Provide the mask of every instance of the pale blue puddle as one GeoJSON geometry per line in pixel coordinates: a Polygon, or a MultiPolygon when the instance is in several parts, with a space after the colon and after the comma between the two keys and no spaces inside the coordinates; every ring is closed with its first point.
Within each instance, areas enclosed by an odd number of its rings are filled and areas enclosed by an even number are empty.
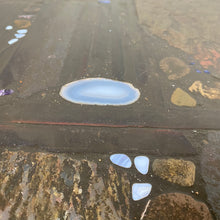
{"type": "Polygon", "coordinates": [[[148,183],[134,183],[132,186],[132,198],[135,202],[136,201],[140,200],[146,197],[150,194],[152,187],[152,185],[148,183]]]}
{"type": "Polygon", "coordinates": [[[22,38],[26,36],[25,34],[15,34],[14,36],[18,39],[22,38]]]}
{"type": "MultiPolygon", "coordinates": [[[[137,201],[147,197],[150,193],[152,188],[152,185],[149,183],[134,183],[132,186],[132,199],[135,201],[137,201]]],[[[110,159],[113,164],[114,164],[124,168],[130,168],[132,165],[131,159],[126,155],[124,154],[114,154],[110,156],[110,159]]],[[[149,158],[145,156],[137,156],[136,158],[135,156],[134,162],[136,169],[142,174],[146,174],[148,173],[149,165],[149,158]]]]}
{"type": "Polygon", "coordinates": [[[10,25],[6,27],[5,30],[12,30],[13,28],[13,26],[10,26],[10,25]]]}
{"type": "Polygon", "coordinates": [[[16,33],[21,34],[25,34],[29,31],[26,29],[21,29],[16,31],[18,32],[16,33]]]}
{"type": "Polygon", "coordinates": [[[69,83],[63,86],[60,91],[60,96],[66,100],[70,102],[79,104],[96,105],[112,105],[116,106],[125,105],[131,104],[138,100],[140,96],[139,90],[134,87],[129,83],[109,79],[101,78],[88,78],[69,83]]]}
{"type": "Polygon", "coordinates": [[[140,173],[144,175],[148,173],[149,165],[149,158],[145,156],[137,156],[136,158],[135,156],[134,163],[136,168],[140,173]]]}
{"type": "Polygon", "coordinates": [[[121,167],[126,168],[130,168],[132,165],[132,163],[130,159],[127,155],[123,154],[114,154],[110,156],[110,159],[112,163],[121,167]]]}
{"type": "Polygon", "coordinates": [[[11,45],[17,42],[19,40],[17,39],[10,39],[12,40],[8,41],[8,44],[11,45]]]}

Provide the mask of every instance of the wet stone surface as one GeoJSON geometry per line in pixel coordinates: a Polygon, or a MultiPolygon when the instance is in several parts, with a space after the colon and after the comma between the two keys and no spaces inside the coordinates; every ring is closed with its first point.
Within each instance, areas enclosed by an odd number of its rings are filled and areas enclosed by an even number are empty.
{"type": "Polygon", "coordinates": [[[166,194],[163,194],[159,196],[154,198],[150,203],[145,215],[144,220],[177,220],[211,220],[213,219],[210,212],[208,208],[204,203],[194,200],[191,196],[179,193],[170,193],[166,194]]]}
{"type": "Polygon", "coordinates": [[[72,156],[44,153],[27,153],[22,151],[16,152],[5,151],[1,154],[0,169],[0,219],[23,219],[33,219],[40,220],[45,219],[49,220],[60,219],[78,220],[85,219],[91,220],[104,219],[120,219],[129,220],[130,210],[129,200],[130,194],[130,183],[126,173],[119,174],[110,164],[106,166],[105,175],[99,174],[99,164],[86,159],[76,159],[72,156]]]}
{"type": "Polygon", "coordinates": [[[153,161],[152,167],[153,171],[155,174],[163,179],[167,180],[170,182],[176,183],[183,186],[190,186],[194,185],[196,168],[193,162],[189,161],[173,159],[172,158],[170,159],[157,159],[153,161]]]}
{"type": "Polygon", "coordinates": [[[203,139],[203,145],[204,147],[202,151],[201,161],[202,173],[203,178],[206,184],[206,189],[208,200],[208,201],[212,206],[214,210],[217,214],[218,215],[218,219],[220,219],[220,164],[220,137],[219,139],[220,132],[218,131],[209,131],[207,139],[203,139]]]}

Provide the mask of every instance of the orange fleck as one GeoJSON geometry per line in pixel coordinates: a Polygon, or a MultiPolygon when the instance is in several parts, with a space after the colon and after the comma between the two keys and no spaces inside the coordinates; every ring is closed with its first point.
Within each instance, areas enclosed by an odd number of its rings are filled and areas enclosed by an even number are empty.
{"type": "Polygon", "coordinates": [[[220,53],[219,53],[215,50],[213,49],[209,51],[214,55],[214,56],[216,59],[220,58],[220,53]]]}
{"type": "Polygon", "coordinates": [[[208,68],[210,66],[214,66],[213,62],[209,60],[203,60],[201,61],[200,62],[200,63],[203,67],[208,68]]]}
{"type": "Polygon", "coordinates": [[[24,82],[20,80],[19,83],[23,83],[24,82]]]}

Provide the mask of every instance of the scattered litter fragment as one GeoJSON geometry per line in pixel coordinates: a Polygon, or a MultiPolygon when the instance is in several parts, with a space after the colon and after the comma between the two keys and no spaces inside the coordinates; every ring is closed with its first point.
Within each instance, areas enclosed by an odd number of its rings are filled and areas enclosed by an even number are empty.
{"type": "Polygon", "coordinates": [[[132,186],[132,198],[135,202],[136,201],[140,200],[146,197],[150,194],[152,187],[152,185],[148,183],[134,183],[132,186]]]}
{"type": "Polygon", "coordinates": [[[20,15],[17,17],[21,18],[30,19],[35,16],[33,15],[20,15]]]}
{"type": "Polygon", "coordinates": [[[26,29],[21,29],[16,31],[18,32],[16,33],[21,34],[25,34],[29,31],[26,29]]]}
{"type": "Polygon", "coordinates": [[[196,72],[199,73],[203,73],[201,71],[197,69],[196,72]]]}
{"type": "Polygon", "coordinates": [[[97,2],[107,4],[111,3],[111,1],[109,0],[100,0],[97,2]]]}
{"type": "Polygon", "coordinates": [[[191,62],[191,63],[188,64],[190,65],[195,65],[195,62],[191,62]]]}
{"type": "Polygon", "coordinates": [[[168,75],[168,79],[171,80],[176,80],[181,78],[185,76],[190,73],[190,69],[188,65],[186,65],[184,61],[180,60],[179,58],[173,57],[166,57],[160,61],[160,66],[161,70],[168,75]]]}
{"type": "Polygon", "coordinates": [[[29,28],[27,27],[31,26],[31,22],[28,20],[15,20],[14,23],[17,28],[29,28]]]}
{"type": "Polygon", "coordinates": [[[12,94],[14,91],[11,89],[1,89],[0,92],[0,96],[3,96],[12,94]]]}
{"type": "Polygon", "coordinates": [[[8,41],[8,44],[11,45],[17,42],[19,40],[15,38],[16,39],[10,39],[12,40],[8,41]]]}
{"type": "Polygon", "coordinates": [[[111,162],[115,164],[124,168],[130,168],[132,164],[131,160],[130,159],[127,155],[123,154],[114,154],[110,156],[110,158],[111,162]]]}
{"type": "Polygon", "coordinates": [[[54,55],[50,55],[49,54],[48,59],[56,58],[56,55],[52,54],[54,55]]]}
{"type": "Polygon", "coordinates": [[[196,81],[189,87],[189,91],[192,92],[198,92],[204,97],[211,99],[220,99],[220,87],[217,83],[216,86],[217,87],[211,87],[204,85],[203,84],[201,81],[196,81]]]}
{"type": "Polygon", "coordinates": [[[151,201],[152,200],[149,200],[146,205],[144,211],[141,216],[140,220],[143,220],[147,211],[147,209],[151,201]]]}
{"type": "Polygon", "coordinates": [[[8,26],[4,29],[7,30],[12,30],[14,28],[12,26],[8,26]]]}
{"type": "Polygon", "coordinates": [[[136,158],[135,156],[134,163],[136,168],[140,173],[144,175],[148,173],[149,165],[149,158],[145,156],[137,156],[136,158]]]}
{"type": "Polygon", "coordinates": [[[22,38],[26,36],[25,34],[15,34],[14,36],[18,39],[22,38]]]}
{"type": "Polygon", "coordinates": [[[210,74],[211,73],[207,70],[204,70],[204,73],[210,74]]]}
{"type": "Polygon", "coordinates": [[[181,89],[179,88],[177,88],[173,93],[171,97],[171,101],[174,105],[181,106],[195,107],[197,102],[195,102],[197,101],[193,98],[187,93],[181,89]]]}

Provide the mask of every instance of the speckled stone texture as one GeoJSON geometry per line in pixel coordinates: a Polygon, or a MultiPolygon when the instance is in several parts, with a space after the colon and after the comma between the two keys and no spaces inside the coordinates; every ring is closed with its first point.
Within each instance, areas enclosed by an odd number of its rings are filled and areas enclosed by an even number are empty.
{"type": "Polygon", "coordinates": [[[207,194],[208,200],[217,216],[218,220],[220,219],[220,131],[211,131],[209,132],[208,133],[207,140],[203,141],[204,145],[203,146],[201,158],[201,173],[204,180],[206,184],[205,187],[207,194]]]}
{"type": "Polygon", "coordinates": [[[157,176],[170,182],[178,184],[182,186],[191,186],[194,184],[195,178],[195,172],[196,168],[193,162],[189,161],[174,159],[170,158],[170,159],[155,159],[152,165],[153,171],[157,176]]]}
{"type": "Polygon", "coordinates": [[[144,220],[212,220],[212,217],[207,206],[203,203],[195,200],[190,196],[184,194],[178,193],[169,193],[167,194],[163,194],[157,197],[156,197],[151,201],[143,219],[144,220]]]}
{"type": "Polygon", "coordinates": [[[34,220],[63,220],[61,219],[70,220],[106,220],[110,219],[121,220],[129,220],[130,206],[129,207],[130,189],[130,183],[125,172],[119,175],[115,169],[110,164],[106,164],[97,158],[93,160],[98,162],[97,163],[79,156],[61,154],[41,153],[29,153],[21,151],[14,152],[6,151],[0,154],[0,219],[9,220],[34,220]],[[103,165],[105,169],[105,175],[102,175],[98,172],[103,165]]]}

